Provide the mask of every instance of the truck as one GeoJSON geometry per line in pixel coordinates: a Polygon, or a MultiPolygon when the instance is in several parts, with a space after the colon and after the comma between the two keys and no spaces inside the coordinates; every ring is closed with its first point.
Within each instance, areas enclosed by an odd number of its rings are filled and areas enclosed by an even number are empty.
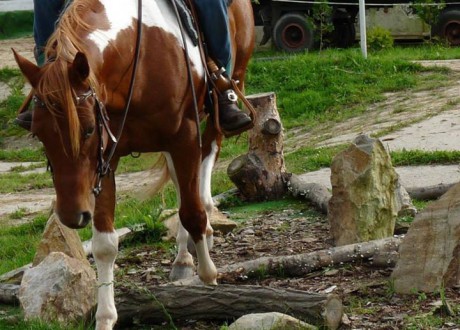
{"type": "MultiPolygon", "coordinates": [[[[407,39],[426,39],[435,36],[445,39],[449,45],[460,46],[460,3],[455,0],[448,0],[444,3],[436,24],[429,26],[418,17],[411,2],[402,0],[367,0],[366,7],[367,27],[378,25],[388,28],[396,40],[407,39]]],[[[263,37],[260,44],[265,44],[271,39],[276,48],[289,52],[296,52],[314,49],[318,44],[316,36],[319,32],[312,14],[315,0],[260,0],[253,3],[255,25],[263,27],[263,37]]],[[[353,45],[359,36],[357,32],[357,20],[359,9],[357,0],[333,0],[325,2],[331,7],[330,19],[334,29],[326,36],[331,45],[335,47],[345,48],[353,45]]]]}

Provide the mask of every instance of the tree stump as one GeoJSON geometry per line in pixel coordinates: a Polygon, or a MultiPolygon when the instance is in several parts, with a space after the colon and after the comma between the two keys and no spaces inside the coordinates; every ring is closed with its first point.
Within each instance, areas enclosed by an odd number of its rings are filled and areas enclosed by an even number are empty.
{"type": "Polygon", "coordinates": [[[286,173],[283,149],[283,130],[279,114],[276,105],[276,97],[275,93],[271,92],[248,96],[247,99],[253,106],[257,113],[255,120],[254,127],[249,133],[249,150],[247,154],[239,157],[232,161],[227,170],[228,175],[244,197],[248,200],[255,201],[272,200],[277,199],[285,195],[287,190],[286,185],[288,174],[286,173]]]}

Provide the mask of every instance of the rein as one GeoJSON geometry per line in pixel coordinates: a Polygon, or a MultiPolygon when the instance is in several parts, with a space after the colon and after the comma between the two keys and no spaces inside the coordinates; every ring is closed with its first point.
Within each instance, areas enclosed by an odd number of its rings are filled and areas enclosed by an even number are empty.
{"type": "Polygon", "coordinates": [[[112,133],[108,124],[109,119],[105,110],[105,106],[97,97],[93,90],[93,95],[96,101],[98,128],[98,133],[100,137],[99,149],[98,152],[97,181],[95,186],[92,191],[95,196],[98,197],[102,190],[102,178],[111,171],[110,164],[119,142],[125,125],[129,108],[131,103],[134,90],[135,75],[136,73],[139,60],[141,36],[142,36],[142,0],[138,0],[138,11],[137,32],[134,57],[133,68],[131,75],[130,83],[128,91],[128,98],[126,102],[122,121],[116,137],[112,133]],[[103,131],[104,128],[113,142],[106,160],[104,160],[103,131]]]}

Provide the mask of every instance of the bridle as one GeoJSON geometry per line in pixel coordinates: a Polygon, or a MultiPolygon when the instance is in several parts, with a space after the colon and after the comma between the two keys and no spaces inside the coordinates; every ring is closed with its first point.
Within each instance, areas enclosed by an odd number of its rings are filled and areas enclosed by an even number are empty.
{"type": "MultiPolygon", "coordinates": [[[[136,74],[139,59],[140,49],[140,44],[142,32],[142,0],[138,0],[138,11],[137,32],[134,59],[127,99],[123,113],[122,121],[116,136],[112,133],[109,124],[109,118],[104,104],[98,97],[94,88],[90,86],[87,92],[77,95],[75,98],[76,105],[93,97],[95,104],[95,112],[98,136],[99,137],[98,154],[97,156],[98,162],[96,170],[96,182],[92,192],[97,198],[102,190],[102,178],[111,172],[110,163],[114,155],[122,134],[131,102],[134,89],[135,74],[136,74]],[[104,129],[112,142],[111,148],[107,151],[108,155],[106,159],[103,158],[106,151],[104,147],[104,129]]],[[[35,94],[32,99],[38,107],[45,107],[45,103],[35,94]]],[[[48,160],[48,167],[53,171],[50,163],[48,160]]]]}

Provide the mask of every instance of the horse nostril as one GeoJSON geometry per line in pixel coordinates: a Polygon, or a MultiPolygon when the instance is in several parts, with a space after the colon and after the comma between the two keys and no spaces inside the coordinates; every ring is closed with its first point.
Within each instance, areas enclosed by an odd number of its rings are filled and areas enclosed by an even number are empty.
{"type": "Polygon", "coordinates": [[[86,227],[91,220],[92,220],[92,216],[91,212],[85,211],[86,212],[82,212],[81,215],[79,225],[81,228],[86,227]]]}

